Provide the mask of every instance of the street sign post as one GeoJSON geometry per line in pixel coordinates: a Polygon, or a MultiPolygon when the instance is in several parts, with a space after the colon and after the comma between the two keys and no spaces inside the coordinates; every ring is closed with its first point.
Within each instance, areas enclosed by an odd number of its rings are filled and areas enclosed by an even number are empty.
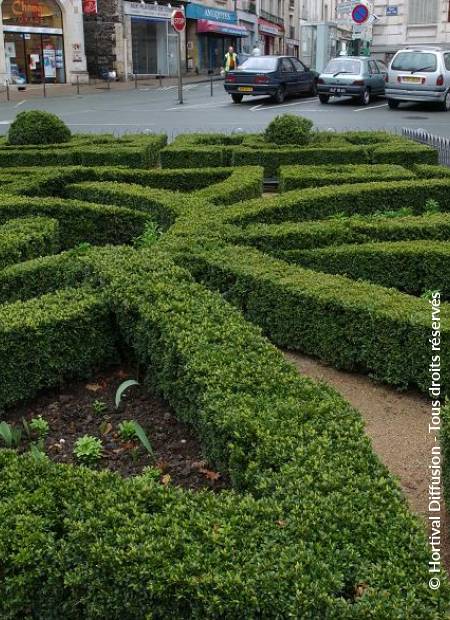
{"type": "Polygon", "coordinates": [[[354,8],[352,12],[352,17],[353,21],[357,24],[362,24],[364,23],[368,20],[369,16],[369,8],[364,4],[359,4],[354,7],[354,8]]]}
{"type": "Polygon", "coordinates": [[[182,72],[181,38],[181,33],[185,30],[186,24],[186,18],[183,10],[179,9],[175,9],[172,13],[171,18],[171,24],[174,29],[177,33],[177,45],[178,67],[178,96],[179,104],[183,104],[183,95],[182,72]]]}

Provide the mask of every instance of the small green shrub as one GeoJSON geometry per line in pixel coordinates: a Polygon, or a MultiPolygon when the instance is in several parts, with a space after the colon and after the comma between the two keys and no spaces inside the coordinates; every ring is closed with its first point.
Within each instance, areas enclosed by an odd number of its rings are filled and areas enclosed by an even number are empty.
{"type": "Polygon", "coordinates": [[[21,440],[22,432],[21,428],[11,425],[4,421],[0,422],[0,437],[3,441],[5,446],[8,448],[17,448],[19,445],[21,440]]]}
{"type": "Polygon", "coordinates": [[[98,400],[93,401],[92,406],[93,413],[96,415],[100,415],[106,412],[107,408],[107,407],[106,403],[102,400],[100,399],[96,399],[98,400]]]}
{"type": "Polygon", "coordinates": [[[93,464],[101,458],[102,448],[102,444],[101,440],[95,437],[87,435],[82,436],[75,441],[74,453],[77,458],[82,464],[89,465],[93,464]]]}
{"type": "Polygon", "coordinates": [[[49,430],[49,425],[47,421],[40,416],[32,419],[29,423],[29,428],[32,432],[36,433],[39,438],[42,439],[48,434],[49,430]]]}
{"type": "Polygon", "coordinates": [[[8,134],[8,143],[11,145],[32,145],[55,144],[68,142],[71,138],[71,133],[69,129],[59,117],[53,114],[44,111],[32,110],[19,113],[14,121],[11,125],[8,134]]]}
{"type": "Polygon", "coordinates": [[[125,420],[120,423],[118,428],[121,439],[125,441],[131,440],[136,438],[136,431],[135,422],[132,420],[125,420]]]}
{"type": "Polygon", "coordinates": [[[282,145],[298,145],[300,146],[308,144],[312,138],[312,132],[313,122],[303,117],[289,114],[276,116],[270,123],[266,129],[264,135],[266,142],[282,145]]]}

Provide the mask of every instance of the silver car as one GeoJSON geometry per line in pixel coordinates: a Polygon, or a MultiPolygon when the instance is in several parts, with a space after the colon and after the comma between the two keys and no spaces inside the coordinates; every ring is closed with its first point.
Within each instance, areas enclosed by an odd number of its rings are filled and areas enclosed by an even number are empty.
{"type": "Polygon", "coordinates": [[[413,47],[400,50],[396,53],[391,62],[388,74],[388,82],[386,86],[386,95],[389,107],[393,109],[397,108],[401,102],[436,102],[443,111],[450,111],[450,50],[445,50],[436,47],[422,48],[413,47]]]}

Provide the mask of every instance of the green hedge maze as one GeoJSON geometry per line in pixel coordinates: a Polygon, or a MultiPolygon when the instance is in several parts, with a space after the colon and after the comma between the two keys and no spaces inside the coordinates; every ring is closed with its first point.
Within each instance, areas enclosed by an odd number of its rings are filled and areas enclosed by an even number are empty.
{"type": "Polygon", "coordinates": [[[443,294],[442,315],[443,385],[448,391],[450,215],[450,175],[436,164],[434,151],[384,135],[361,132],[322,138],[327,143],[303,149],[259,149],[258,136],[187,136],[164,148],[165,139],[140,138],[94,144],[81,137],[74,148],[0,149],[0,303],[1,409],[74,378],[87,378],[118,359],[127,348],[146,371],[146,384],[167,400],[179,418],[193,426],[209,459],[229,474],[233,488],[220,493],[188,492],[160,484],[157,470],[149,469],[136,478],[32,459],[9,450],[0,450],[0,615],[2,619],[228,619],[439,620],[449,614],[449,589],[444,576],[439,592],[428,589],[428,552],[424,527],[409,510],[399,486],[374,453],[359,414],[332,389],[304,378],[285,360],[278,347],[301,351],[339,367],[367,374],[396,387],[428,390],[430,310],[426,291],[439,288],[443,294]],[[261,191],[267,174],[280,176],[280,193],[266,198],[261,191]],[[149,230],[158,231],[153,243],[144,243],[149,230]]]}

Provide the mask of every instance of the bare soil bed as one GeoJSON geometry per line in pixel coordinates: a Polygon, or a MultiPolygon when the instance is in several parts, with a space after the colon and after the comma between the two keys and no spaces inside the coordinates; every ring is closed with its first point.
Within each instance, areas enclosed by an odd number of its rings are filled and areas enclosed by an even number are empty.
{"type": "MultiPolygon", "coordinates": [[[[374,450],[393,475],[397,477],[412,511],[421,517],[428,526],[428,504],[429,466],[432,444],[428,430],[428,424],[430,413],[430,405],[426,398],[415,392],[400,392],[386,386],[374,383],[367,377],[337,370],[306,356],[286,352],[285,356],[302,374],[316,380],[323,380],[334,388],[353,406],[360,412],[365,422],[366,431],[371,439],[374,450]]],[[[442,550],[444,562],[450,572],[450,555],[449,516],[444,507],[442,518],[442,550]]]]}
{"type": "MultiPolygon", "coordinates": [[[[85,435],[91,435],[101,439],[103,446],[102,457],[94,468],[114,470],[124,476],[140,474],[145,467],[156,466],[161,472],[161,482],[195,490],[204,488],[218,491],[230,486],[226,476],[212,469],[202,455],[200,443],[191,428],[179,421],[165,402],[149,393],[142,386],[132,386],[126,392],[118,409],[115,405],[115,396],[118,385],[134,375],[123,369],[116,369],[97,376],[89,382],[73,382],[58,390],[47,391],[34,400],[9,410],[3,418],[6,422],[22,427],[22,418],[28,421],[40,415],[49,425],[49,432],[45,439],[45,452],[55,462],[76,464],[77,460],[73,453],[76,440],[85,435]],[[125,420],[137,421],[144,429],[155,455],[153,459],[138,440],[123,441],[118,432],[119,423],[125,420]]],[[[31,441],[23,432],[19,450],[24,451],[29,448],[31,441]]]]}

